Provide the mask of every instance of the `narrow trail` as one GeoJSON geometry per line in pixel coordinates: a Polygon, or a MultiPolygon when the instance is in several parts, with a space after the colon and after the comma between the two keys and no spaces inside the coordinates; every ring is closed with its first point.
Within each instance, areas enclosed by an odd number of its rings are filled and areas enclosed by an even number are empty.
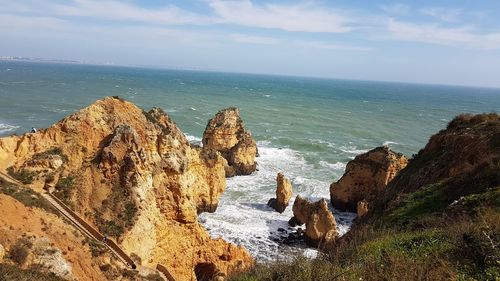
{"type": "MultiPolygon", "coordinates": [[[[59,199],[49,192],[42,192],[41,195],[59,212],[67,219],[81,232],[87,237],[103,244],[122,262],[132,269],[137,269],[137,267],[131,258],[111,239],[107,238],[84,220],[59,199]]],[[[156,268],[165,280],[171,281],[175,281],[175,280],[166,267],[160,264],[157,264],[156,268]]],[[[9,182],[27,188],[24,184],[1,171],[0,172],[0,177],[9,182]]]]}

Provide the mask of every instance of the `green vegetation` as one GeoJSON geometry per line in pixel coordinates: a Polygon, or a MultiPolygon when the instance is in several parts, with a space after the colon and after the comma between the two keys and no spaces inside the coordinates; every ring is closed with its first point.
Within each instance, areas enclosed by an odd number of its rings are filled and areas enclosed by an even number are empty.
{"type": "Polygon", "coordinates": [[[25,262],[29,254],[30,250],[33,245],[28,239],[24,238],[20,238],[11,248],[9,251],[9,258],[14,262],[19,265],[23,265],[25,262]]]}
{"type": "Polygon", "coordinates": [[[35,172],[30,171],[23,169],[21,169],[17,171],[13,168],[15,167],[9,167],[8,169],[7,167],[7,172],[10,176],[24,184],[30,184],[34,181],[36,174],[35,172]]]}
{"type": "Polygon", "coordinates": [[[66,204],[71,206],[71,196],[72,196],[75,185],[74,177],[70,176],[66,177],[64,177],[60,178],[55,186],[55,190],[53,194],[66,204]]]}
{"type": "Polygon", "coordinates": [[[85,242],[89,244],[89,246],[92,257],[98,257],[102,255],[108,251],[107,247],[101,243],[96,241],[95,240],[86,238],[85,242]]]}
{"type": "Polygon", "coordinates": [[[33,155],[32,160],[41,160],[50,158],[51,156],[55,156],[57,155],[61,157],[64,162],[66,162],[68,161],[68,157],[62,152],[61,148],[55,147],[53,148],[52,148],[43,152],[33,155]]]}
{"type": "Polygon", "coordinates": [[[497,280],[500,276],[500,252],[498,248],[500,240],[500,213],[491,208],[485,208],[475,217],[463,217],[459,220],[434,218],[439,227],[430,227],[421,229],[400,231],[386,228],[360,227],[356,228],[324,255],[312,260],[302,257],[297,257],[289,262],[278,262],[258,265],[249,272],[233,276],[230,280],[246,281],[267,280],[271,281],[300,280],[448,280],[497,280]]]}
{"type": "Polygon", "coordinates": [[[65,279],[59,277],[52,273],[47,273],[42,271],[37,267],[32,267],[28,269],[23,269],[13,265],[2,263],[0,263],[0,281],[11,281],[9,280],[24,281],[40,280],[49,281],[65,281],[65,279]]]}
{"type": "Polygon", "coordinates": [[[46,211],[54,214],[59,215],[59,214],[48,201],[44,198],[38,193],[30,189],[18,186],[14,184],[7,182],[0,178],[0,193],[2,193],[12,197],[24,205],[28,207],[33,207],[42,209],[46,211]]]}
{"type": "Polygon", "coordinates": [[[103,202],[101,210],[95,210],[94,217],[96,222],[101,232],[108,236],[119,238],[126,230],[132,226],[138,210],[132,198],[131,193],[128,187],[119,184],[115,184],[112,189],[110,196],[105,200],[103,202]],[[105,219],[104,213],[110,213],[114,218],[112,219],[105,219]]]}

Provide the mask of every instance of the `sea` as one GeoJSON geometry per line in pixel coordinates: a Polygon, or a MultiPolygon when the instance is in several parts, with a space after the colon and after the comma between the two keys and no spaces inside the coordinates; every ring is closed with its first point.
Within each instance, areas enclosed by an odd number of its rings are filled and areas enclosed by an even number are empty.
{"type": "MultiPolygon", "coordinates": [[[[32,127],[45,128],[66,116],[106,96],[120,96],[147,110],[154,106],[163,108],[181,129],[192,143],[199,144],[207,122],[218,110],[229,107],[238,107],[247,129],[251,131],[257,142],[259,153],[257,171],[248,176],[238,176],[227,180],[227,188],[215,213],[200,214],[200,221],[214,238],[219,237],[247,248],[258,262],[284,258],[284,253],[293,252],[312,257],[318,252],[302,244],[284,245],[279,241],[293,231],[286,224],[292,216],[291,204],[284,213],[279,214],[265,204],[275,195],[277,173],[282,172],[291,180],[294,194],[314,200],[329,199],[329,185],[341,177],[348,162],[358,155],[383,144],[410,157],[424,147],[429,137],[445,127],[454,116],[463,113],[500,112],[500,89],[331,79],[177,70],[155,69],[128,67],[0,61],[0,136],[27,133],[32,127]]],[[[347,233],[356,214],[340,212],[332,208],[341,234],[347,233]]]]}

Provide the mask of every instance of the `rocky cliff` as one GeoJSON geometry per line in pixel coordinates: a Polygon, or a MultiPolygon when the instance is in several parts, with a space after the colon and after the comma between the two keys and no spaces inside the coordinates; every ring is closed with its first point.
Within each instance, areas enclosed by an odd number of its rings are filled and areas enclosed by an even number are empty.
{"type": "Polygon", "coordinates": [[[216,151],[209,147],[199,148],[190,146],[185,136],[165,112],[156,108],[146,112],[131,103],[118,98],[105,98],[65,118],[51,127],[32,134],[0,138],[0,169],[6,169],[14,177],[38,191],[48,189],[106,235],[114,237],[128,254],[136,257],[140,264],[153,267],[158,263],[166,265],[179,280],[190,280],[194,275],[194,270],[199,265],[210,265],[219,276],[248,266],[253,262],[246,250],[218,239],[213,240],[198,222],[197,213],[216,210],[220,194],[225,191],[225,159],[216,151]]]}
{"type": "Polygon", "coordinates": [[[379,194],[381,194],[389,182],[395,177],[397,173],[407,165],[408,160],[404,155],[394,152],[389,148],[385,146],[373,149],[363,154],[356,156],[354,160],[348,162],[344,175],[336,182],[331,184],[330,191],[331,202],[336,209],[356,212],[358,206],[358,202],[363,201],[361,210],[368,207],[369,202],[379,194]]]}
{"type": "MultiPolygon", "coordinates": [[[[500,115],[496,113],[475,115],[465,114],[454,118],[445,129],[432,136],[425,147],[409,161],[407,165],[366,205],[366,201],[358,201],[359,213],[365,215],[354,223],[349,232],[327,247],[328,254],[312,260],[294,260],[288,263],[278,263],[259,267],[233,280],[259,280],[274,276],[297,280],[332,280],[332,276],[347,280],[499,280],[500,240],[500,115]]],[[[377,173],[367,168],[365,175],[373,181],[377,173]]],[[[385,183],[384,175],[379,182],[385,183]]]]}
{"type": "Polygon", "coordinates": [[[245,129],[244,124],[240,116],[238,108],[228,108],[218,112],[208,123],[204,132],[202,141],[203,146],[220,152],[227,162],[225,169],[227,178],[237,175],[246,175],[250,174],[256,170],[256,165],[255,158],[257,154],[257,147],[255,141],[249,131],[245,129]]]}

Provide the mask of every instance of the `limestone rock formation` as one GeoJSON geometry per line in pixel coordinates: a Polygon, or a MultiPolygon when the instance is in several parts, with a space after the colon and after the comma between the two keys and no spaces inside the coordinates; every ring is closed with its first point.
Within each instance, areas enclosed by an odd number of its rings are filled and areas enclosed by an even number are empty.
{"type": "MultiPolygon", "coordinates": [[[[213,240],[197,220],[197,213],[215,210],[220,196],[225,189],[225,159],[209,146],[203,148],[192,147],[173,121],[160,108],[145,112],[131,103],[118,98],[107,97],[65,118],[47,129],[40,130],[36,133],[0,138],[0,170],[8,170],[10,174],[28,184],[35,190],[54,189],[54,194],[107,236],[115,238],[127,254],[137,256],[143,265],[154,268],[158,263],[167,266],[178,280],[189,279],[197,264],[211,263],[223,275],[252,265],[252,259],[246,250],[219,239],[213,240]]],[[[235,154],[232,159],[239,159],[236,166],[243,165],[240,154],[235,154]]],[[[245,147],[240,146],[233,151],[244,151],[245,147]]],[[[240,137],[246,135],[244,131],[236,135],[240,137]]]]}
{"type": "Polygon", "coordinates": [[[354,160],[348,162],[344,175],[336,182],[331,184],[330,189],[331,202],[336,209],[345,210],[356,212],[358,202],[362,200],[369,202],[386,188],[387,184],[395,177],[397,173],[407,165],[408,161],[404,155],[394,152],[386,146],[378,147],[363,154],[356,156],[354,160]]]}
{"type": "Polygon", "coordinates": [[[362,201],[358,201],[357,206],[357,216],[360,217],[364,216],[368,211],[368,202],[365,200],[360,200],[362,201]]]}
{"type": "Polygon", "coordinates": [[[279,173],[278,172],[276,182],[277,180],[276,198],[269,199],[268,206],[274,208],[277,212],[281,213],[285,210],[289,203],[290,198],[291,199],[293,191],[292,190],[292,186],[290,180],[284,177],[283,173],[279,173]]]}
{"type": "Polygon", "coordinates": [[[256,170],[256,165],[255,158],[257,154],[257,148],[255,140],[252,137],[251,133],[244,128],[244,123],[240,117],[238,108],[228,108],[220,111],[209,121],[204,132],[202,142],[204,147],[216,150],[220,152],[222,156],[226,159],[227,163],[225,167],[226,176],[231,177],[237,175],[246,175],[250,174],[256,170]]]}
{"type": "Polygon", "coordinates": [[[328,232],[328,239],[332,241],[332,237],[337,237],[338,233],[336,229],[336,222],[334,216],[328,208],[328,204],[326,200],[322,199],[314,203],[302,198],[299,194],[295,200],[293,207],[293,212],[294,216],[292,220],[299,225],[306,224],[305,236],[308,242],[313,245],[317,245],[324,240],[328,232]]]}

